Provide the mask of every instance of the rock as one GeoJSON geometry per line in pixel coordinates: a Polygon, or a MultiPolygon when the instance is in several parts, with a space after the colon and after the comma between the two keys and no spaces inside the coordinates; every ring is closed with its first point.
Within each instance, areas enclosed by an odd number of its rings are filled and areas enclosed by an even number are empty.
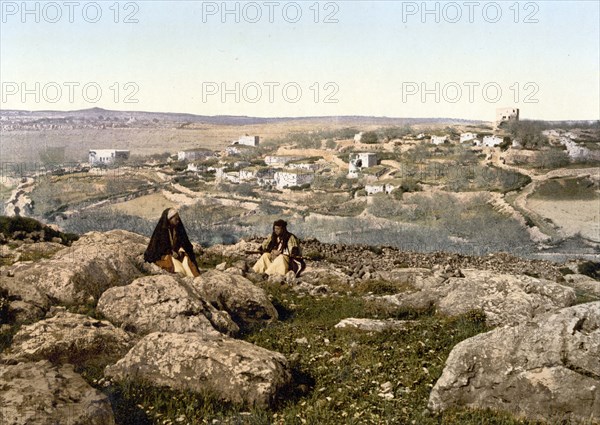
{"type": "Polygon", "coordinates": [[[600,282],[588,276],[580,274],[569,274],[564,276],[566,282],[565,285],[572,287],[582,292],[593,295],[600,298],[600,282]]]}
{"type": "Polygon", "coordinates": [[[348,275],[342,271],[337,268],[329,266],[324,266],[320,265],[316,266],[310,267],[305,271],[302,274],[300,278],[301,281],[315,286],[332,282],[344,282],[348,279],[348,275]]]}
{"type": "Polygon", "coordinates": [[[472,408],[490,408],[509,411],[531,419],[559,423],[569,422],[600,423],[600,301],[562,309],[557,312],[540,316],[517,327],[503,327],[468,339],[457,344],[450,354],[443,372],[431,393],[428,406],[431,411],[441,411],[450,407],[461,406],[472,408]]]}
{"type": "Polygon", "coordinates": [[[233,267],[240,270],[245,273],[249,270],[248,264],[247,264],[245,260],[238,260],[233,263],[232,266],[233,267]]]}
{"type": "Polygon", "coordinates": [[[574,304],[576,297],[573,289],[553,282],[524,275],[510,275],[481,270],[463,270],[464,278],[451,277],[446,279],[440,276],[421,277],[417,276],[413,282],[416,292],[377,297],[379,299],[401,308],[426,309],[434,305],[440,313],[451,315],[463,314],[471,310],[480,309],[485,312],[487,324],[493,326],[501,324],[519,324],[537,315],[556,310],[574,304]]]}
{"type": "Polygon", "coordinates": [[[292,291],[299,293],[307,293],[314,297],[321,296],[321,297],[330,295],[332,292],[328,285],[323,285],[315,286],[305,282],[300,282],[300,283],[292,287],[292,291]]]}
{"type": "Polygon", "coordinates": [[[47,242],[40,242],[33,244],[29,244],[23,245],[17,248],[16,251],[19,252],[26,257],[33,258],[51,257],[59,251],[66,248],[65,246],[59,243],[47,242]]]}
{"type": "Polygon", "coordinates": [[[225,270],[225,273],[235,275],[243,276],[243,270],[240,269],[236,267],[230,267],[225,270]]]}
{"type": "Polygon", "coordinates": [[[62,239],[57,237],[52,237],[50,241],[50,242],[60,244],[62,243],[62,239]]]}
{"type": "Polygon", "coordinates": [[[303,338],[297,338],[295,341],[296,344],[307,345],[309,343],[307,338],[305,337],[301,337],[303,338]]]}
{"type": "Polygon", "coordinates": [[[297,282],[296,273],[295,275],[294,271],[290,270],[285,276],[285,280],[286,284],[292,285],[296,283],[297,282]]]}
{"type": "Polygon", "coordinates": [[[245,251],[258,251],[261,244],[257,242],[248,242],[242,239],[237,243],[233,245],[224,245],[220,244],[214,245],[206,249],[205,252],[208,255],[215,255],[229,257],[233,257],[246,256],[245,251]]]}
{"type": "Polygon", "coordinates": [[[215,265],[215,270],[220,271],[225,271],[227,267],[227,262],[222,262],[224,263],[221,263],[216,266],[215,265]]]}
{"type": "Polygon", "coordinates": [[[263,349],[247,342],[233,339],[223,335],[217,336],[210,334],[187,333],[183,334],[165,333],[154,333],[145,337],[122,359],[114,365],[106,368],[105,375],[112,379],[121,380],[128,379],[139,380],[158,386],[166,386],[180,390],[187,390],[201,393],[207,391],[226,401],[266,407],[290,384],[291,380],[288,363],[282,354],[263,349]]]}
{"type": "Polygon", "coordinates": [[[239,328],[225,312],[221,312],[202,300],[201,296],[197,290],[185,280],[170,274],[141,277],[126,286],[109,288],[101,297],[97,306],[97,310],[112,322],[118,325],[137,333],[144,334],[155,332],[183,333],[187,332],[208,333],[218,333],[215,328],[223,332],[234,335],[239,332],[239,328]]]}
{"type": "Polygon", "coordinates": [[[285,283],[285,276],[279,275],[270,275],[267,280],[269,283],[277,285],[281,285],[285,283]]]}
{"type": "Polygon", "coordinates": [[[405,330],[407,326],[415,321],[407,321],[390,319],[382,320],[359,318],[347,318],[340,321],[340,322],[334,326],[339,329],[356,329],[366,331],[380,332],[390,330],[405,330]]]}
{"type": "Polygon", "coordinates": [[[0,281],[0,292],[6,293],[9,304],[8,307],[8,318],[10,323],[30,323],[43,318],[46,312],[50,307],[51,303],[49,298],[33,285],[29,284],[23,284],[19,280],[12,278],[2,278],[0,281]]]}
{"type": "Polygon", "coordinates": [[[140,275],[140,268],[143,261],[142,255],[146,248],[148,242],[148,238],[129,232],[121,230],[114,230],[105,233],[91,232],[84,235],[70,247],[58,251],[51,259],[47,259],[31,264],[13,266],[14,278],[18,285],[29,286],[34,286],[53,299],[61,303],[67,304],[86,303],[90,297],[97,300],[105,290],[111,287],[127,284],[140,275]]]}
{"type": "Polygon", "coordinates": [[[240,275],[230,274],[212,270],[205,273],[193,279],[193,284],[202,298],[218,309],[227,311],[235,322],[241,327],[251,326],[263,321],[274,320],[278,318],[278,313],[263,289],[255,285],[251,281],[240,275]]]}
{"type": "Polygon", "coordinates": [[[50,360],[54,363],[86,363],[92,360],[98,360],[104,365],[116,361],[126,354],[135,342],[125,331],[114,327],[111,323],[94,319],[86,316],[64,312],[59,312],[54,317],[21,327],[14,337],[10,348],[1,355],[2,360],[27,362],[28,361],[50,360]]]}
{"type": "Polygon", "coordinates": [[[2,423],[18,425],[33,424],[55,424],[92,425],[111,425],[115,424],[113,413],[108,399],[104,394],[88,385],[83,378],[74,372],[72,365],[53,366],[47,361],[41,361],[36,363],[20,363],[16,365],[0,365],[0,413],[2,423]]]}

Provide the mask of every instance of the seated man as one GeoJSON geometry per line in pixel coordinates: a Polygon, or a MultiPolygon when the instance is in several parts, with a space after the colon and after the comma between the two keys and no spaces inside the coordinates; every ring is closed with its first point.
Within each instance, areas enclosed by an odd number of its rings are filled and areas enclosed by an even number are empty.
{"type": "Polygon", "coordinates": [[[150,240],[148,247],[144,254],[144,260],[150,263],[154,263],[165,270],[171,273],[176,273],[183,277],[187,276],[192,277],[199,276],[198,267],[192,245],[189,240],[187,234],[176,209],[171,208],[167,208],[162,214],[150,240]]]}
{"type": "Polygon", "coordinates": [[[253,267],[254,272],[262,274],[265,273],[270,276],[273,275],[284,275],[291,269],[298,277],[306,266],[300,252],[299,239],[294,235],[287,231],[287,223],[283,220],[278,220],[274,222],[272,234],[264,241],[260,249],[263,254],[253,267]]]}

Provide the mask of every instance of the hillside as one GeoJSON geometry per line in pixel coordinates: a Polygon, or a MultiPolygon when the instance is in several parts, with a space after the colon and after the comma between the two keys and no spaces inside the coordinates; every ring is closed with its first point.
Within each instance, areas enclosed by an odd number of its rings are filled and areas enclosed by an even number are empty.
{"type": "Polygon", "coordinates": [[[124,231],[86,233],[68,247],[50,242],[34,242],[34,234],[9,234],[2,243],[3,264],[0,268],[0,398],[8,424],[20,418],[45,422],[68,416],[73,422],[106,424],[295,423],[361,423],[536,424],[565,420],[575,423],[598,423],[600,416],[597,403],[600,371],[597,360],[600,287],[598,263],[572,262],[560,268],[549,262],[523,260],[508,256],[473,257],[445,254],[417,254],[388,248],[327,245],[312,239],[303,243],[308,267],[303,275],[265,278],[248,270],[256,258],[243,253],[257,248],[257,241],[242,241],[236,245],[196,246],[202,274],[194,279],[177,277],[141,260],[149,238],[124,231]]]}

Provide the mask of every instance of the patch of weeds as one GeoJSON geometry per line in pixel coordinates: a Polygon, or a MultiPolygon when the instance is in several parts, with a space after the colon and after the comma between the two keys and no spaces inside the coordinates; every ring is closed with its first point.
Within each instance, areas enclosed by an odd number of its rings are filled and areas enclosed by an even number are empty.
{"type": "Polygon", "coordinates": [[[370,245],[367,247],[369,251],[377,255],[381,255],[383,254],[383,250],[381,247],[373,245],[370,245]]]}
{"type": "Polygon", "coordinates": [[[377,279],[373,279],[369,280],[361,281],[355,285],[354,290],[357,294],[365,294],[370,293],[374,295],[391,295],[407,291],[413,289],[409,282],[393,282],[377,279]]]}
{"type": "Polygon", "coordinates": [[[597,296],[586,291],[583,291],[579,289],[575,289],[575,293],[576,297],[574,305],[582,304],[586,303],[593,302],[600,300],[600,298],[597,296]]]}
{"type": "Polygon", "coordinates": [[[536,278],[540,278],[540,277],[539,273],[527,270],[526,270],[522,272],[524,273],[523,274],[528,276],[536,278]]]}
{"type": "Polygon", "coordinates": [[[325,257],[320,251],[316,250],[309,250],[305,252],[304,251],[303,256],[304,258],[313,261],[320,261],[324,259],[325,259],[325,257]]]}
{"type": "Polygon", "coordinates": [[[485,324],[486,322],[487,317],[485,312],[481,309],[474,309],[467,311],[464,315],[465,320],[466,320],[474,324],[485,324]]]}
{"type": "Polygon", "coordinates": [[[10,328],[6,329],[2,332],[0,332],[0,353],[9,348],[12,342],[14,336],[18,331],[21,327],[18,325],[12,325],[14,326],[10,326],[10,328]]]}
{"type": "Polygon", "coordinates": [[[409,264],[401,260],[397,259],[396,258],[393,262],[394,266],[397,268],[409,268],[409,264]]]}
{"type": "Polygon", "coordinates": [[[168,388],[155,387],[150,384],[141,382],[123,381],[100,389],[109,397],[114,412],[116,423],[120,425],[130,425],[161,423],[173,423],[202,424],[220,422],[227,418],[227,423],[264,423],[268,423],[268,412],[258,409],[251,409],[246,406],[239,406],[224,402],[215,395],[208,391],[197,393],[189,391],[179,391],[168,388]]]}
{"type": "Polygon", "coordinates": [[[9,322],[9,304],[10,304],[7,291],[3,289],[0,289],[0,326],[9,322]]]}
{"type": "Polygon", "coordinates": [[[596,280],[600,280],[600,262],[587,261],[579,264],[578,269],[579,273],[587,276],[592,278],[596,280]]]}
{"type": "Polygon", "coordinates": [[[211,253],[205,253],[207,252],[200,253],[196,252],[196,257],[199,268],[204,269],[212,269],[219,264],[226,262],[229,264],[231,262],[231,258],[225,256],[221,254],[211,253]]]}
{"type": "Polygon", "coordinates": [[[68,312],[76,314],[85,315],[97,320],[105,320],[105,317],[100,313],[96,309],[98,301],[98,297],[94,297],[94,300],[90,299],[84,304],[80,304],[64,305],[64,306],[68,312]]]}
{"type": "Polygon", "coordinates": [[[457,424],[474,424],[497,425],[519,424],[520,425],[544,425],[544,422],[524,420],[516,418],[508,412],[502,412],[489,409],[483,409],[479,410],[471,409],[464,409],[450,408],[444,412],[440,424],[446,425],[457,424]]]}
{"type": "Polygon", "coordinates": [[[564,276],[569,274],[573,274],[573,271],[568,267],[561,267],[557,270],[564,276]]]}

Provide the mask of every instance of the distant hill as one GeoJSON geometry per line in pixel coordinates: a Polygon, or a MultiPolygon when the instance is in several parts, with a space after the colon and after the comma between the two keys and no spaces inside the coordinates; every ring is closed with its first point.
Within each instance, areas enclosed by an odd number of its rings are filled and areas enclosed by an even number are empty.
{"type": "Polygon", "coordinates": [[[299,122],[329,122],[339,124],[345,124],[349,126],[369,124],[374,125],[446,124],[480,124],[486,121],[451,118],[402,118],[367,116],[322,116],[300,117],[257,117],[222,115],[212,116],[183,113],[173,113],[134,111],[118,111],[99,108],[68,111],[58,111],[44,110],[40,111],[4,110],[0,111],[0,120],[4,126],[10,123],[13,127],[5,130],[18,129],[35,124],[61,124],[67,122],[71,124],[78,124],[126,122],[128,128],[135,128],[137,124],[146,128],[146,123],[152,122],[158,126],[166,123],[228,125],[254,125],[278,123],[294,121],[299,122]]]}

